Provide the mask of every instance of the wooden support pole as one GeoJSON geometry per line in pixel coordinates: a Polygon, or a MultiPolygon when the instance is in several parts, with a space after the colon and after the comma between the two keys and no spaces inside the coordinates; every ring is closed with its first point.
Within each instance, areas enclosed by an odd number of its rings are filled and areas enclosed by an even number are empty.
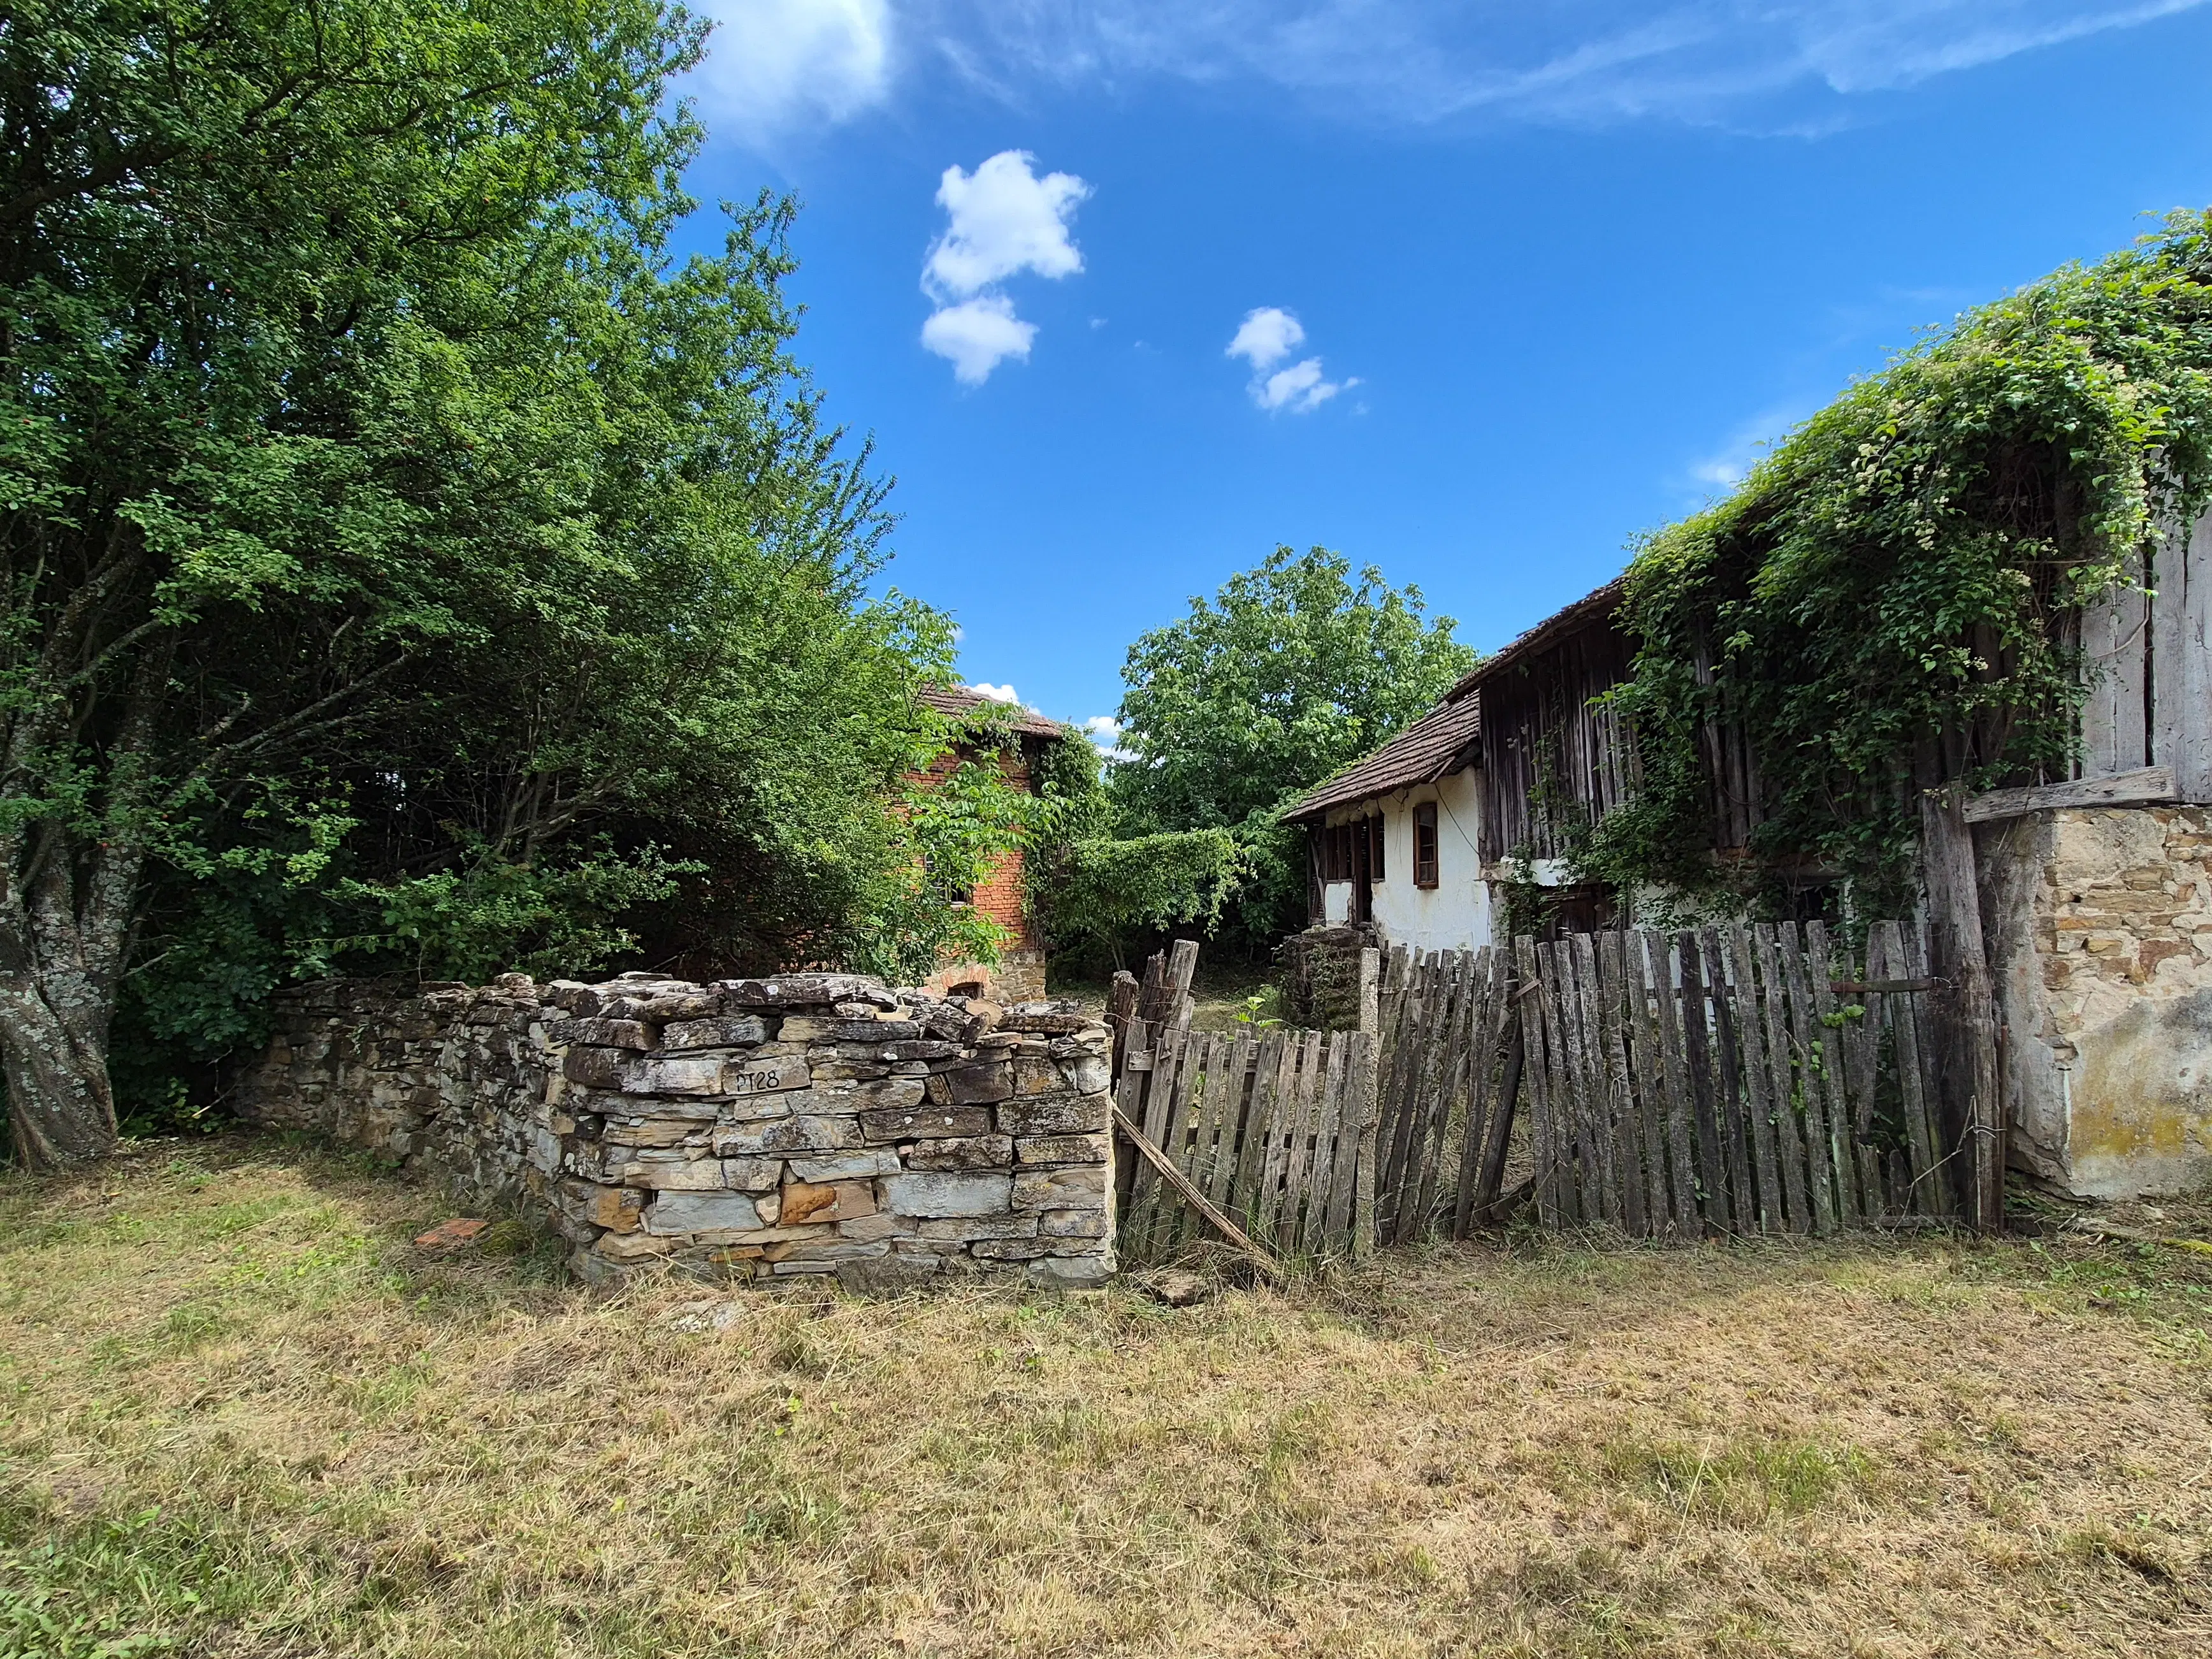
{"type": "Polygon", "coordinates": [[[1972,831],[1962,815],[1962,787],[1955,782],[1923,794],[1921,807],[1923,871],[1929,909],[1942,959],[1936,974],[1951,981],[1944,1070],[1965,1155],[1966,1218],[1978,1231],[1995,1231],[2002,1226],[2006,1115],[2000,1089],[1995,995],[1982,931],[1972,831]]]}

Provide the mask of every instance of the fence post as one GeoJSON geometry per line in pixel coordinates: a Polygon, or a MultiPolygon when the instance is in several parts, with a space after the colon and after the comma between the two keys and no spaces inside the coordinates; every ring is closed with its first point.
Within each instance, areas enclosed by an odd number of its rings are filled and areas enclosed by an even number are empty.
{"type": "Polygon", "coordinates": [[[1982,932],[1972,830],[1962,816],[1963,786],[1955,781],[1922,795],[1923,875],[1946,976],[1951,980],[1944,1072],[1954,1095],[1959,1127],[1966,1144],[1968,1218],[1978,1231],[1992,1231],[2002,1225],[2005,1114],[2000,1096],[1995,998],[1982,932]]]}

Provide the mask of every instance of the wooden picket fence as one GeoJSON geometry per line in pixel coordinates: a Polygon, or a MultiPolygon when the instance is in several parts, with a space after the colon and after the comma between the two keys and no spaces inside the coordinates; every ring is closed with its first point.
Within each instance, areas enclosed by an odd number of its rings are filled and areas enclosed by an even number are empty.
{"type": "MultiPolygon", "coordinates": [[[[1268,1251],[1304,1258],[1364,1257],[1374,1237],[1376,1040],[1371,1034],[1271,1029],[1257,1035],[1192,1033],[1171,1024],[1156,1036],[1141,1020],[1127,1024],[1115,1102],[1120,1111],[1216,1207],[1268,1251]]],[[[1119,1251],[1125,1262],[1139,1265],[1166,1259],[1212,1230],[1146,1161],[1124,1157],[1119,1173],[1119,1251]]]]}

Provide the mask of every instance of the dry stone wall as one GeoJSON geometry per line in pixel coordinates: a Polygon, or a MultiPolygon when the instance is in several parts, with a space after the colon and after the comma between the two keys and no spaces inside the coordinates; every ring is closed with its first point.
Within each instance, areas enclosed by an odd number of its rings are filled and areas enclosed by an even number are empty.
{"type": "Polygon", "coordinates": [[[435,1176],[463,1200],[540,1204],[573,1248],[573,1266],[595,1281],[649,1267],[757,1277],[836,1273],[851,1284],[906,1283],[942,1274],[1003,1269],[1065,1286],[1099,1283],[1113,1271],[1108,1032],[1070,1005],[1038,1002],[1012,1006],[886,987],[863,976],[816,974],[698,984],[631,975],[598,985],[506,976],[485,988],[329,981],[286,994],[271,1048],[240,1079],[240,1110],[252,1121],[319,1132],[435,1176]]]}

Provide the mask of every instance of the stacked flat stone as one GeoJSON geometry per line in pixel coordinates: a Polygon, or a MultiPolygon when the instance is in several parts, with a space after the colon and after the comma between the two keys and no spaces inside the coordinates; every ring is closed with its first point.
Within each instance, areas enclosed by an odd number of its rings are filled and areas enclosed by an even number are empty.
{"type": "Polygon", "coordinates": [[[362,982],[307,987],[280,1005],[276,1042],[241,1084],[244,1114],[261,1121],[318,1129],[433,1170],[465,1198],[534,1198],[547,1204],[581,1274],[603,1281],[647,1267],[764,1277],[836,1273],[852,1282],[896,1283],[949,1273],[1015,1269],[1054,1285],[1093,1285],[1112,1272],[1108,1032],[1067,1003],[995,1004],[888,988],[864,975],[805,974],[702,985],[641,975],[539,987],[515,975],[480,990],[442,987],[409,994],[362,982]]]}

